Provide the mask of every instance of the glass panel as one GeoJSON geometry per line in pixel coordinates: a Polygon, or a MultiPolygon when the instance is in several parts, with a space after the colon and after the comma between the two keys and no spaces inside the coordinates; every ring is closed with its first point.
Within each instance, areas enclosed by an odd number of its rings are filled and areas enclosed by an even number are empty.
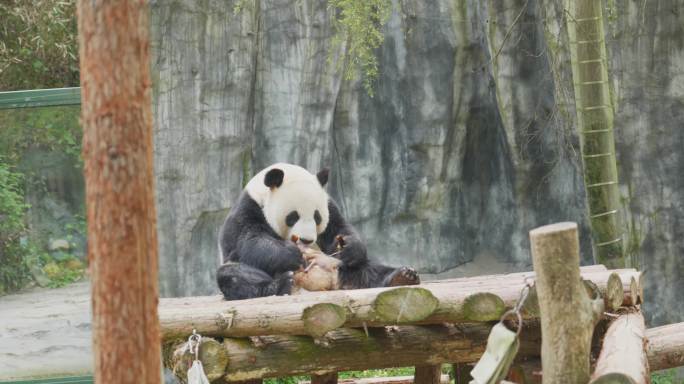
{"type": "Polygon", "coordinates": [[[33,108],[7,109],[0,110],[0,314],[0,381],[36,377],[75,376],[90,373],[92,369],[89,283],[84,279],[87,263],[84,187],[81,155],[81,129],[79,125],[80,106],[52,106],[33,108]]]}

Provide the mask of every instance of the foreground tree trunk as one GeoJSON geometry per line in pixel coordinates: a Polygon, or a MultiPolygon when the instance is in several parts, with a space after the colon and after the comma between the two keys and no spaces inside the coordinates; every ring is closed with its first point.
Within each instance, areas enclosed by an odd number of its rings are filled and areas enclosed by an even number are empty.
{"type": "Polygon", "coordinates": [[[152,163],[152,125],[149,63],[148,10],[146,1],[123,0],[114,2],[99,0],[81,0],[78,4],[78,14],[82,99],[83,148],[86,188],[88,231],[88,249],[92,287],[93,332],[95,377],[97,383],[161,383],[160,333],[157,314],[158,278],[157,242],[152,163]]]}
{"type": "Polygon", "coordinates": [[[535,284],[541,315],[543,384],[564,384],[587,383],[590,377],[590,347],[595,324],[603,310],[603,299],[590,300],[580,277],[579,262],[579,243],[576,223],[559,223],[538,228],[530,231],[531,250],[536,278],[535,284]]]}

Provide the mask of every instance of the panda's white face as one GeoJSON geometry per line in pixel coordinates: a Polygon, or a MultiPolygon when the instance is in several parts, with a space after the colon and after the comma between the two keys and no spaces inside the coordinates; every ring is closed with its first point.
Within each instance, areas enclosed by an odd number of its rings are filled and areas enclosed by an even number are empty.
{"type": "Polygon", "coordinates": [[[327,180],[327,170],[324,177],[312,174],[303,168],[289,164],[279,163],[271,166],[261,171],[247,184],[246,189],[249,194],[262,208],[266,220],[275,232],[284,239],[291,240],[295,235],[299,242],[306,244],[315,243],[319,234],[325,231],[329,220],[328,201],[328,196],[323,187],[327,180]]]}
{"type": "Polygon", "coordinates": [[[274,189],[264,203],[264,215],[271,226],[283,239],[292,239],[295,235],[303,244],[310,244],[316,241],[318,235],[324,231],[328,222],[328,199],[327,195],[320,185],[301,182],[284,183],[281,187],[274,189]]]}

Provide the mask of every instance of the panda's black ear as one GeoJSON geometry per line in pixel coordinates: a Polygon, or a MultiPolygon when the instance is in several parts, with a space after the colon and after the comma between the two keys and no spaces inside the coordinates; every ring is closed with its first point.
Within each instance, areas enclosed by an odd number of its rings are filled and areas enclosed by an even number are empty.
{"type": "Polygon", "coordinates": [[[327,184],[329,175],[329,169],[327,168],[323,168],[322,170],[318,172],[316,176],[321,186],[325,186],[327,184]]]}
{"type": "Polygon", "coordinates": [[[271,189],[280,187],[282,185],[284,177],[284,173],[281,169],[273,168],[266,173],[264,180],[264,184],[271,189]]]}

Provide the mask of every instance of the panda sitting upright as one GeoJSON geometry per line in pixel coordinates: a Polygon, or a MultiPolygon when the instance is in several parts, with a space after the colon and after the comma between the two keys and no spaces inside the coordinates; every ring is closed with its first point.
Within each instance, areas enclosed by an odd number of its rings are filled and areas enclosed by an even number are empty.
{"type": "Polygon", "coordinates": [[[323,188],[328,181],[328,170],[324,169],[315,176],[303,168],[292,164],[278,163],[264,169],[251,179],[228,215],[220,230],[219,243],[223,264],[217,271],[217,283],[227,301],[274,295],[291,294],[293,286],[293,273],[306,265],[300,248],[291,238],[303,245],[317,245],[325,254],[332,254],[337,250],[339,235],[345,246],[334,256],[340,259],[339,276],[340,289],[350,289],[419,284],[419,278],[414,270],[407,267],[395,268],[369,262],[365,246],[352,226],[345,221],[338,208],[323,188]]]}

